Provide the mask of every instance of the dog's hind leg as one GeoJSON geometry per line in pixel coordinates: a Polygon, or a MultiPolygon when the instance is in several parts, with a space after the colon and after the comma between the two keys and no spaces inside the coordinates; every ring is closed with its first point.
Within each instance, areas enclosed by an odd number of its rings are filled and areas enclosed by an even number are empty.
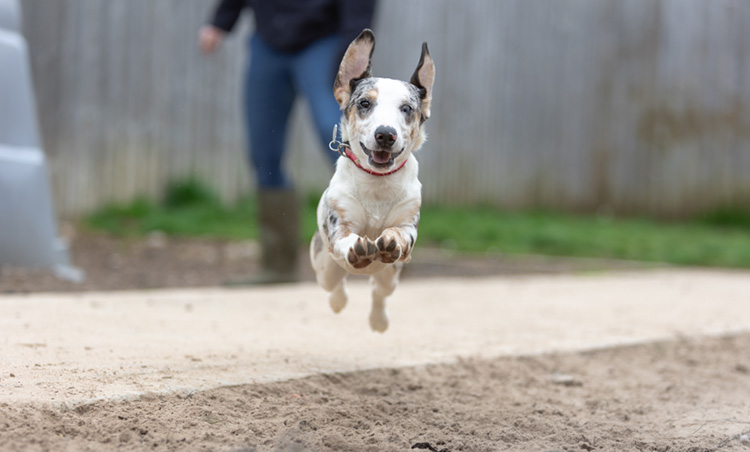
{"type": "Polygon", "coordinates": [[[329,304],[332,310],[336,313],[340,312],[346,305],[348,300],[348,296],[345,285],[347,279],[342,278],[339,284],[330,292],[329,299],[329,304]]]}
{"type": "Polygon", "coordinates": [[[336,313],[340,312],[346,305],[348,298],[345,285],[345,279],[347,272],[335,262],[325,248],[324,244],[319,233],[317,230],[311,243],[310,251],[311,263],[316,275],[316,279],[320,287],[324,290],[330,293],[329,298],[329,303],[332,309],[336,313]]]}
{"type": "Polygon", "coordinates": [[[398,283],[400,273],[403,266],[402,262],[397,262],[391,265],[388,265],[381,271],[371,276],[370,281],[372,288],[372,305],[369,320],[370,325],[373,330],[379,332],[383,332],[388,328],[389,322],[386,307],[386,298],[393,293],[398,283]]]}

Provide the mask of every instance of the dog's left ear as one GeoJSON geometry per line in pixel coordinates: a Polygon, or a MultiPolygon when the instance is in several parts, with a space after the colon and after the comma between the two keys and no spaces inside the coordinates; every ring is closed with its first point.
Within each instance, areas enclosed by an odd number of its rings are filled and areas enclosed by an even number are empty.
{"type": "Polygon", "coordinates": [[[434,82],[435,70],[433,61],[429,53],[427,42],[423,42],[420,59],[416,69],[409,82],[417,87],[419,91],[421,99],[422,121],[428,119],[430,115],[430,107],[432,95],[432,90],[434,82]]]}
{"type": "Polygon", "coordinates": [[[334,96],[342,109],[347,105],[355,83],[362,79],[370,77],[371,59],[375,44],[375,38],[373,32],[368,29],[364,29],[356,39],[349,45],[340,65],[334,84],[334,96]]]}

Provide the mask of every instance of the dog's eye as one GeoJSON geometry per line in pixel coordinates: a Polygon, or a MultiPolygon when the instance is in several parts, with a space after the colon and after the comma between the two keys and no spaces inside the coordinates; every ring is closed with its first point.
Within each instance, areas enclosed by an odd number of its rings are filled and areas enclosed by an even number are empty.
{"type": "Polygon", "coordinates": [[[404,115],[409,115],[412,113],[413,109],[410,105],[403,105],[401,108],[402,113],[406,114],[404,115]]]}
{"type": "Polygon", "coordinates": [[[359,101],[359,107],[363,109],[368,109],[371,107],[371,103],[370,101],[366,99],[363,99],[359,101]]]}

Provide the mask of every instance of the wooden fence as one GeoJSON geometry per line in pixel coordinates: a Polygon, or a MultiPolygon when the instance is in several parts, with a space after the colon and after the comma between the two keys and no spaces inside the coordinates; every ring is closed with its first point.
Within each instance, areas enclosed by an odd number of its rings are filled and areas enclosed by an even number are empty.
{"type": "MultiPolygon", "coordinates": [[[[560,209],[681,216],[724,205],[750,206],[750,1],[737,0],[381,0],[374,29],[378,38],[373,67],[376,75],[407,79],[417,62],[421,41],[428,40],[437,68],[432,118],[427,124],[429,139],[420,156],[424,196],[427,202],[469,203],[484,202],[507,208],[546,207],[560,209]]],[[[197,31],[214,3],[206,0],[23,0],[24,28],[30,48],[44,142],[50,161],[56,204],[63,216],[74,216],[108,202],[143,195],[157,196],[169,179],[197,174],[230,201],[253,188],[244,158],[245,141],[239,98],[249,16],[217,56],[203,58],[196,49],[197,31]]],[[[313,136],[304,103],[296,106],[288,165],[302,190],[324,188],[330,175],[313,136]]]]}

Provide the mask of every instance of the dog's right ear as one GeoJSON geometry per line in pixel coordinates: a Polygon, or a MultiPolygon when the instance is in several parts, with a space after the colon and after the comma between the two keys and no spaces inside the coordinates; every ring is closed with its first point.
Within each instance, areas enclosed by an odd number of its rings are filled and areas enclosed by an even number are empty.
{"type": "Polygon", "coordinates": [[[343,58],[336,78],[334,84],[334,95],[337,101],[342,108],[346,106],[357,81],[370,77],[371,59],[375,44],[375,38],[373,32],[369,29],[364,29],[360,34],[349,46],[343,58]]]}

